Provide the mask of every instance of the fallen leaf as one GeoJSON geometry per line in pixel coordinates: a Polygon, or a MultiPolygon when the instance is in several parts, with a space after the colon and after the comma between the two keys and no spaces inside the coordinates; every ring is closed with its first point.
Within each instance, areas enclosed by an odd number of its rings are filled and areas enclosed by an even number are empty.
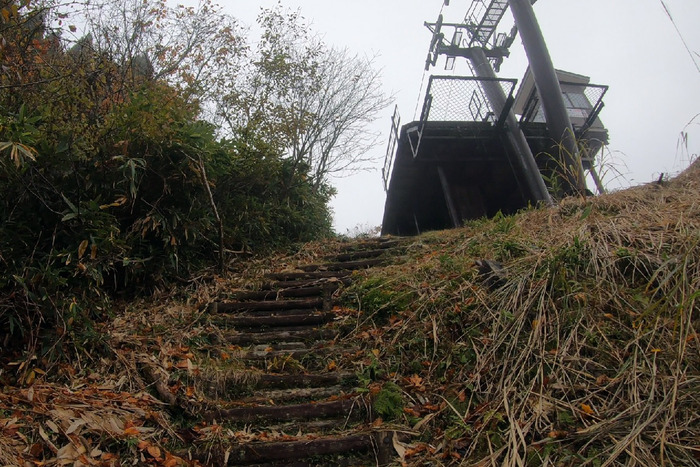
{"type": "Polygon", "coordinates": [[[81,455],[72,443],[70,443],[57,450],[56,457],[60,465],[67,465],[66,461],[70,463],[78,460],[81,455]]]}
{"type": "Polygon", "coordinates": [[[176,368],[181,369],[188,369],[191,363],[189,359],[181,359],[175,366],[176,368]]]}
{"type": "Polygon", "coordinates": [[[136,427],[132,426],[128,427],[123,430],[123,435],[129,437],[139,436],[140,432],[136,427]]]}
{"type": "Polygon", "coordinates": [[[568,432],[563,430],[553,430],[548,433],[548,437],[554,439],[560,439],[564,438],[568,436],[568,432]]]}
{"type": "Polygon", "coordinates": [[[436,416],[437,416],[437,412],[434,412],[427,415],[422,419],[414,425],[413,430],[415,431],[419,431],[422,427],[436,416]]]}
{"type": "Polygon", "coordinates": [[[59,429],[57,425],[52,420],[48,420],[45,422],[48,428],[55,433],[59,433],[59,429]]]}
{"type": "Polygon", "coordinates": [[[393,446],[395,450],[401,461],[405,460],[407,450],[404,444],[399,441],[398,436],[396,431],[395,433],[394,431],[392,440],[393,446]]]}
{"type": "Polygon", "coordinates": [[[42,444],[38,443],[34,443],[30,448],[29,451],[30,455],[35,458],[40,458],[43,452],[43,448],[42,444]]]}
{"type": "Polygon", "coordinates": [[[77,419],[72,423],[66,431],[65,434],[69,435],[73,433],[86,423],[86,421],[82,419],[77,419]]]}
{"type": "Polygon", "coordinates": [[[160,459],[161,455],[161,451],[160,450],[157,446],[151,445],[146,450],[150,456],[154,458],[155,459],[160,459]]]}
{"type": "Polygon", "coordinates": [[[594,411],[590,405],[585,404],[581,404],[581,409],[585,414],[589,415],[593,415],[594,413],[594,411]]]}
{"type": "Polygon", "coordinates": [[[412,375],[407,380],[409,387],[412,387],[422,391],[422,390],[426,389],[423,386],[423,378],[416,374],[412,375]]]}
{"type": "Polygon", "coordinates": [[[596,380],[597,385],[601,386],[605,385],[610,382],[610,378],[609,377],[605,375],[600,375],[596,380]]]}
{"type": "Polygon", "coordinates": [[[337,363],[333,360],[329,362],[327,366],[328,371],[333,371],[337,369],[337,363]]]}

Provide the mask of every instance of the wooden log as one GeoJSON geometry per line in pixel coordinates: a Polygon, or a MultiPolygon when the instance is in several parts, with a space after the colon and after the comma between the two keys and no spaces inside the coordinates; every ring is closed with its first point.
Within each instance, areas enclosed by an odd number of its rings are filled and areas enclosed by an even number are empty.
{"type": "Polygon", "coordinates": [[[260,289],[267,290],[273,290],[297,287],[302,287],[314,285],[321,283],[326,283],[330,281],[337,281],[346,286],[352,284],[352,279],[350,276],[351,272],[341,272],[342,276],[317,279],[284,280],[269,282],[262,285],[260,289]]]}
{"type": "Polygon", "coordinates": [[[293,298],[310,297],[322,295],[326,289],[335,290],[340,287],[340,283],[335,283],[331,282],[326,284],[309,286],[294,288],[284,288],[277,290],[266,290],[243,292],[234,294],[231,298],[238,301],[256,300],[260,301],[279,300],[287,298],[293,298]]]}
{"type": "Polygon", "coordinates": [[[156,365],[147,359],[143,358],[139,361],[142,372],[146,379],[153,387],[158,395],[158,399],[171,406],[177,405],[177,397],[169,389],[166,383],[168,379],[166,375],[160,374],[163,372],[156,365]]]}
{"type": "Polygon", "coordinates": [[[283,330],[258,332],[257,333],[236,331],[228,332],[224,332],[221,336],[211,335],[210,340],[215,343],[224,343],[242,346],[246,345],[285,342],[300,341],[332,340],[342,333],[341,329],[337,329],[310,327],[305,327],[292,329],[284,328],[283,330]]]}
{"type": "Polygon", "coordinates": [[[221,447],[220,450],[195,457],[208,465],[243,465],[255,463],[271,462],[275,465],[285,465],[278,462],[312,457],[343,453],[354,454],[372,450],[373,438],[371,433],[361,433],[347,436],[318,438],[313,439],[294,441],[243,444],[226,448],[221,447]],[[228,464],[224,462],[228,457],[228,464]]]}
{"type": "MultiPolygon", "coordinates": [[[[337,455],[331,457],[327,463],[332,463],[333,467],[347,467],[370,466],[375,467],[377,464],[372,452],[360,452],[355,454],[351,453],[347,453],[343,454],[342,458],[337,455]]],[[[249,464],[249,467],[319,467],[320,461],[317,457],[316,459],[291,461],[278,461],[267,463],[263,463],[249,464]]]]}
{"type": "Polygon", "coordinates": [[[385,254],[386,254],[387,250],[385,249],[373,249],[371,250],[367,250],[353,251],[346,253],[332,255],[328,257],[329,260],[335,262],[345,262],[371,258],[376,258],[385,254]]]}
{"type": "Polygon", "coordinates": [[[223,409],[217,409],[204,413],[204,418],[209,424],[215,420],[220,423],[225,422],[244,423],[278,421],[303,420],[337,417],[347,417],[353,410],[365,411],[364,404],[358,403],[358,399],[344,399],[327,402],[307,403],[290,405],[242,407],[223,409]]]}
{"type": "Polygon", "coordinates": [[[373,258],[371,259],[366,259],[355,261],[340,262],[336,263],[316,264],[302,266],[299,268],[306,272],[323,271],[327,271],[331,272],[338,271],[350,271],[359,269],[363,269],[382,264],[385,260],[381,258],[373,258]]]}
{"type": "Polygon", "coordinates": [[[284,300],[270,301],[266,300],[260,301],[236,302],[220,302],[216,303],[215,310],[210,310],[220,313],[224,313],[246,311],[267,311],[282,310],[301,309],[318,308],[323,306],[324,302],[323,297],[319,298],[314,298],[298,300],[284,300]]]}
{"type": "Polygon", "coordinates": [[[281,310],[263,311],[245,311],[234,313],[220,313],[219,316],[230,320],[237,317],[258,317],[281,316],[299,316],[314,315],[323,313],[323,310],[319,309],[279,309],[281,310]]]}
{"type": "Polygon", "coordinates": [[[351,271],[344,270],[346,271],[316,271],[294,272],[273,273],[266,275],[266,277],[275,281],[293,281],[313,279],[343,278],[350,275],[351,271]]]}
{"type": "Polygon", "coordinates": [[[307,325],[319,325],[333,321],[336,315],[333,313],[321,313],[313,314],[307,313],[305,314],[277,315],[261,316],[234,316],[228,319],[228,322],[231,326],[245,328],[256,328],[294,326],[307,325]]]}
{"type": "Polygon", "coordinates": [[[313,349],[267,350],[256,350],[240,352],[238,356],[242,361],[254,362],[265,361],[277,358],[277,359],[290,357],[297,360],[310,355],[319,356],[337,355],[343,353],[356,353],[358,349],[356,347],[348,348],[327,347],[325,348],[313,349]]]}
{"type": "Polygon", "coordinates": [[[404,242],[395,239],[385,238],[377,238],[379,239],[368,240],[366,241],[349,243],[349,244],[342,247],[341,250],[346,251],[354,251],[370,249],[387,249],[396,247],[402,245],[404,242]]]}
{"type": "Polygon", "coordinates": [[[357,377],[354,373],[334,372],[335,373],[313,374],[261,374],[255,381],[255,386],[261,389],[284,388],[315,387],[319,387],[335,385],[349,385],[353,384],[357,381],[357,377]]]}
{"type": "Polygon", "coordinates": [[[277,404],[284,402],[307,400],[324,400],[334,395],[343,394],[343,387],[339,385],[334,386],[303,388],[290,388],[262,391],[257,392],[254,396],[243,398],[236,401],[236,403],[247,404],[265,404],[271,401],[277,404]]]}

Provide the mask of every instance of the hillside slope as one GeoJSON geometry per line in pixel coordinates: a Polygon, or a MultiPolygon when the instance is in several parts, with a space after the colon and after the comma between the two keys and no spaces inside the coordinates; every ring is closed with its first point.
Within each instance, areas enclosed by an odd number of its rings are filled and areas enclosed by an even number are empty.
{"type": "MultiPolygon", "coordinates": [[[[395,465],[700,465],[700,347],[698,301],[700,294],[700,166],[697,162],[677,178],[595,198],[566,200],[557,207],[527,211],[515,216],[476,221],[463,228],[400,240],[400,250],[368,269],[352,272],[350,285],[337,284],[334,297],[333,343],[348,352],[312,363],[322,372],[354,375],[353,390],[372,406],[364,430],[398,432],[390,441],[395,465]]],[[[348,241],[305,245],[294,255],[241,263],[229,277],[208,277],[150,300],[126,304],[100,331],[102,355],[81,354],[70,362],[53,364],[33,358],[4,362],[0,375],[4,389],[0,395],[0,461],[1,465],[189,465],[217,463],[202,453],[215,452],[232,462],[224,446],[239,446],[271,440],[281,443],[298,441],[303,431],[263,430],[257,422],[240,424],[203,419],[213,392],[232,392],[245,385],[250,368],[230,339],[232,329],[206,304],[234,299],[243,290],[261,290],[266,273],[295,271],[349,248],[348,241]]],[[[277,368],[301,375],[309,373],[308,360],[278,357],[263,360],[265,372],[277,368]]]]}

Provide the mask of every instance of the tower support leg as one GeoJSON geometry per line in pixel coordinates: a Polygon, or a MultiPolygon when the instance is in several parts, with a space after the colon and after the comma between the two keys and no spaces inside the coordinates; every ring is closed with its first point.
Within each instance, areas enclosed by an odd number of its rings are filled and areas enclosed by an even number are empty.
{"type": "MultiPolygon", "coordinates": [[[[511,165],[516,173],[516,177],[521,185],[524,184],[525,191],[529,192],[527,197],[550,205],[552,201],[529,146],[516,118],[511,108],[508,113],[506,120],[507,134],[507,139],[516,156],[510,158],[511,165]]],[[[478,78],[497,79],[496,73],[487,58],[482,48],[474,47],[469,50],[468,57],[478,78]]],[[[500,84],[496,81],[484,81],[483,84],[486,96],[495,112],[500,115],[506,105],[506,96],[500,84]]]]}
{"type": "Polygon", "coordinates": [[[520,33],[541,102],[550,135],[559,146],[559,152],[556,169],[561,186],[563,195],[577,195],[585,192],[585,180],[578,149],[572,125],[564,103],[560,84],[530,0],[508,0],[517,27],[520,33]]]}

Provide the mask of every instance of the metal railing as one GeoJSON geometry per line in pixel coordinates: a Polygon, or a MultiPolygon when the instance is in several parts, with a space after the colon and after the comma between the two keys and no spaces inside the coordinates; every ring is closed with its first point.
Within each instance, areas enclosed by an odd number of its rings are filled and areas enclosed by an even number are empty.
{"type": "Polygon", "coordinates": [[[494,79],[471,77],[445,76],[431,76],[428,86],[421,116],[421,122],[432,121],[456,121],[479,122],[489,121],[493,123],[499,120],[503,109],[499,111],[493,108],[487,97],[486,86],[499,85],[508,98],[512,97],[517,80],[511,79],[494,79]]]}
{"type": "Polygon", "coordinates": [[[385,192],[388,192],[389,183],[393,166],[393,157],[395,153],[399,137],[399,133],[401,117],[399,116],[398,106],[395,106],[394,112],[391,120],[392,124],[388,142],[384,165],[382,169],[382,174],[385,192]]]}
{"type": "Polygon", "coordinates": [[[451,76],[431,76],[427,88],[420,119],[417,125],[407,129],[406,135],[412,151],[413,157],[417,157],[423,135],[426,122],[487,122],[493,125],[502,124],[513,100],[513,93],[518,80],[511,79],[487,78],[451,76]],[[487,86],[500,86],[506,98],[506,107],[502,109],[495,109],[488,99],[487,86]]]}
{"type": "MultiPolygon", "coordinates": [[[[570,116],[578,122],[578,124],[574,123],[576,133],[583,133],[594,123],[603,107],[604,106],[603,99],[609,87],[604,85],[587,84],[567,82],[560,82],[564,98],[565,105],[570,116]]],[[[536,122],[545,123],[544,113],[540,104],[537,92],[533,89],[532,93],[525,106],[520,121],[524,123],[536,122]]]]}

